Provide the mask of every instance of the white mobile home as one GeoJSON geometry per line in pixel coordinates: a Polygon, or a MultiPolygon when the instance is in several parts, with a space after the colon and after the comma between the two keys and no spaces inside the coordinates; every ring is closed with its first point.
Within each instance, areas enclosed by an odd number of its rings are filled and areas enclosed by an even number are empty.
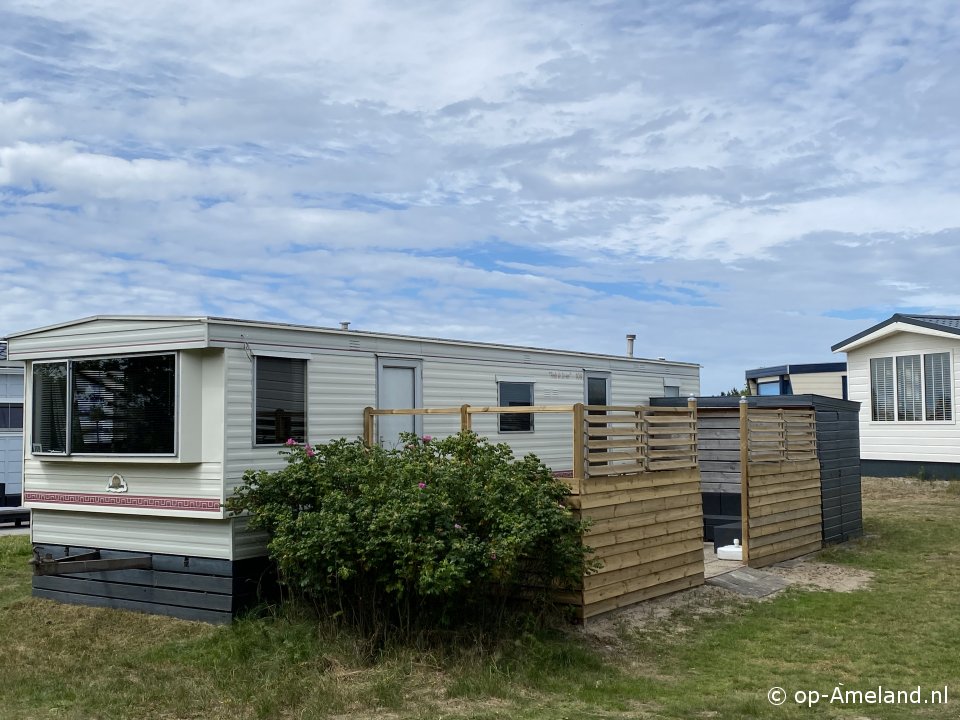
{"type": "MultiPolygon", "coordinates": [[[[699,393],[698,364],[245,321],[208,317],[96,317],[10,335],[9,357],[26,362],[24,501],[33,510],[32,539],[40,555],[117,562],[108,571],[34,576],[36,595],[68,601],[125,607],[215,621],[227,620],[246,598],[263,562],[263,538],[246,531],[243,519],[229,518],[223,506],[247,469],[281,467],[278,449],[288,437],[312,443],[362,435],[364,407],[395,408],[471,405],[645,404],[652,396],[699,393]]],[[[478,417],[473,430],[496,441],[509,442],[518,453],[535,452],[557,472],[572,468],[569,422],[548,416],[522,414],[478,417]]],[[[403,429],[440,436],[458,431],[457,417],[428,416],[381,418],[377,437],[389,446],[403,429]]]]}
{"type": "Polygon", "coordinates": [[[833,346],[834,352],[846,352],[849,381],[849,399],[860,402],[860,434],[862,475],[895,476],[960,477],[960,433],[953,401],[960,389],[960,316],[896,315],[833,346]]]}

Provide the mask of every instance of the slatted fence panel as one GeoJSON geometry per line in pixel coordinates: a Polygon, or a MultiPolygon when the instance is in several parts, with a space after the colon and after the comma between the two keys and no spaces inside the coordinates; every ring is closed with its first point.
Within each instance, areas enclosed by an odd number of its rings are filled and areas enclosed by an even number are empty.
{"type": "Polygon", "coordinates": [[[749,507],[748,564],[752,567],[762,567],[813,552],[822,547],[821,505],[821,484],[819,460],[814,459],[799,461],[769,462],[750,463],[748,471],[748,503],[749,507]]]}

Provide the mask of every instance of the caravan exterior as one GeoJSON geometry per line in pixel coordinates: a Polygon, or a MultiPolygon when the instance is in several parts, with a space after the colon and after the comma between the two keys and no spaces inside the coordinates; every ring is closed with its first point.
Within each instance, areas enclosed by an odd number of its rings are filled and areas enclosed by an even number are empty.
{"type": "MultiPolygon", "coordinates": [[[[265,559],[265,538],[248,530],[243,518],[231,518],[223,506],[248,469],[274,469],[284,464],[277,451],[287,439],[317,443],[364,433],[364,408],[409,408],[472,405],[646,404],[652,396],[699,393],[699,365],[689,363],[208,317],[95,317],[10,335],[9,358],[26,363],[24,503],[32,509],[32,539],[39,558],[112,561],[108,570],[79,574],[34,575],[34,594],[70,602],[128,608],[212,621],[227,621],[252,596],[265,559]]],[[[510,444],[519,453],[534,452],[559,473],[572,467],[569,419],[521,413],[479,416],[472,427],[479,434],[510,444]]],[[[401,415],[378,418],[376,441],[391,446],[403,431],[440,435],[458,432],[458,418],[446,415],[401,415]]]]}

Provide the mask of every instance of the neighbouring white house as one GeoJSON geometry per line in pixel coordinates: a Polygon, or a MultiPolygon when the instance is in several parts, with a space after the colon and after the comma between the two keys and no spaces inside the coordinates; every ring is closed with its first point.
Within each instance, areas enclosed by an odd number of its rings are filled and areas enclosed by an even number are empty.
{"type": "MultiPolygon", "coordinates": [[[[227,621],[253,593],[264,564],[264,537],[247,530],[245,519],[229,517],[223,506],[248,469],[274,469],[284,465],[277,452],[288,438],[314,443],[362,435],[365,410],[413,407],[646,404],[652,396],[699,393],[699,364],[637,358],[622,356],[531,348],[208,317],[141,317],[99,316],[9,335],[9,357],[26,364],[24,503],[32,509],[32,538],[36,554],[109,570],[33,576],[34,594],[64,601],[129,608],[218,622],[227,621]]],[[[473,430],[496,441],[507,442],[519,453],[535,452],[557,472],[573,468],[570,417],[527,413],[475,416],[473,430]]],[[[383,445],[394,445],[403,430],[440,436],[458,431],[460,417],[445,415],[379,417],[376,436],[383,445]]]]}
{"type": "Polygon", "coordinates": [[[751,396],[803,395],[810,394],[848,400],[847,364],[840,362],[826,363],[792,364],[752,369],[745,372],[747,386],[751,396]]]}
{"type": "Polygon", "coordinates": [[[862,403],[859,417],[862,473],[866,476],[914,476],[934,478],[960,477],[960,436],[954,404],[960,374],[960,316],[896,314],[890,318],[834,345],[833,351],[847,353],[849,399],[862,403]]]}
{"type": "Polygon", "coordinates": [[[23,418],[24,372],[23,363],[7,360],[7,344],[0,341],[0,506],[19,506],[21,501],[22,466],[23,462],[23,418]]]}

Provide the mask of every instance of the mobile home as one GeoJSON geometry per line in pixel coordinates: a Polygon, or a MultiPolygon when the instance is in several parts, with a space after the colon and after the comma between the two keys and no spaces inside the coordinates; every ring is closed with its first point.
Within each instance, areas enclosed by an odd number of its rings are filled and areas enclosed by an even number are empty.
{"type": "MultiPolygon", "coordinates": [[[[264,538],[247,530],[244,518],[230,518],[223,506],[248,469],[282,467],[278,450],[288,438],[315,443],[363,434],[364,408],[406,408],[469,405],[505,406],[579,403],[637,405],[666,394],[696,395],[699,391],[699,366],[692,363],[436,339],[208,317],[139,317],[99,316],[9,335],[9,358],[26,363],[24,503],[33,510],[32,539],[42,567],[67,557],[60,570],[34,576],[34,595],[66,601],[134,609],[213,621],[227,621],[252,594],[265,554],[264,538]]],[[[493,440],[507,442],[519,453],[535,452],[558,473],[572,468],[569,422],[545,414],[488,415],[477,418],[472,429],[493,440]]],[[[391,446],[403,430],[439,436],[458,431],[457,418],[441,415],[379,417],[376,439],[391,446]]]]}

